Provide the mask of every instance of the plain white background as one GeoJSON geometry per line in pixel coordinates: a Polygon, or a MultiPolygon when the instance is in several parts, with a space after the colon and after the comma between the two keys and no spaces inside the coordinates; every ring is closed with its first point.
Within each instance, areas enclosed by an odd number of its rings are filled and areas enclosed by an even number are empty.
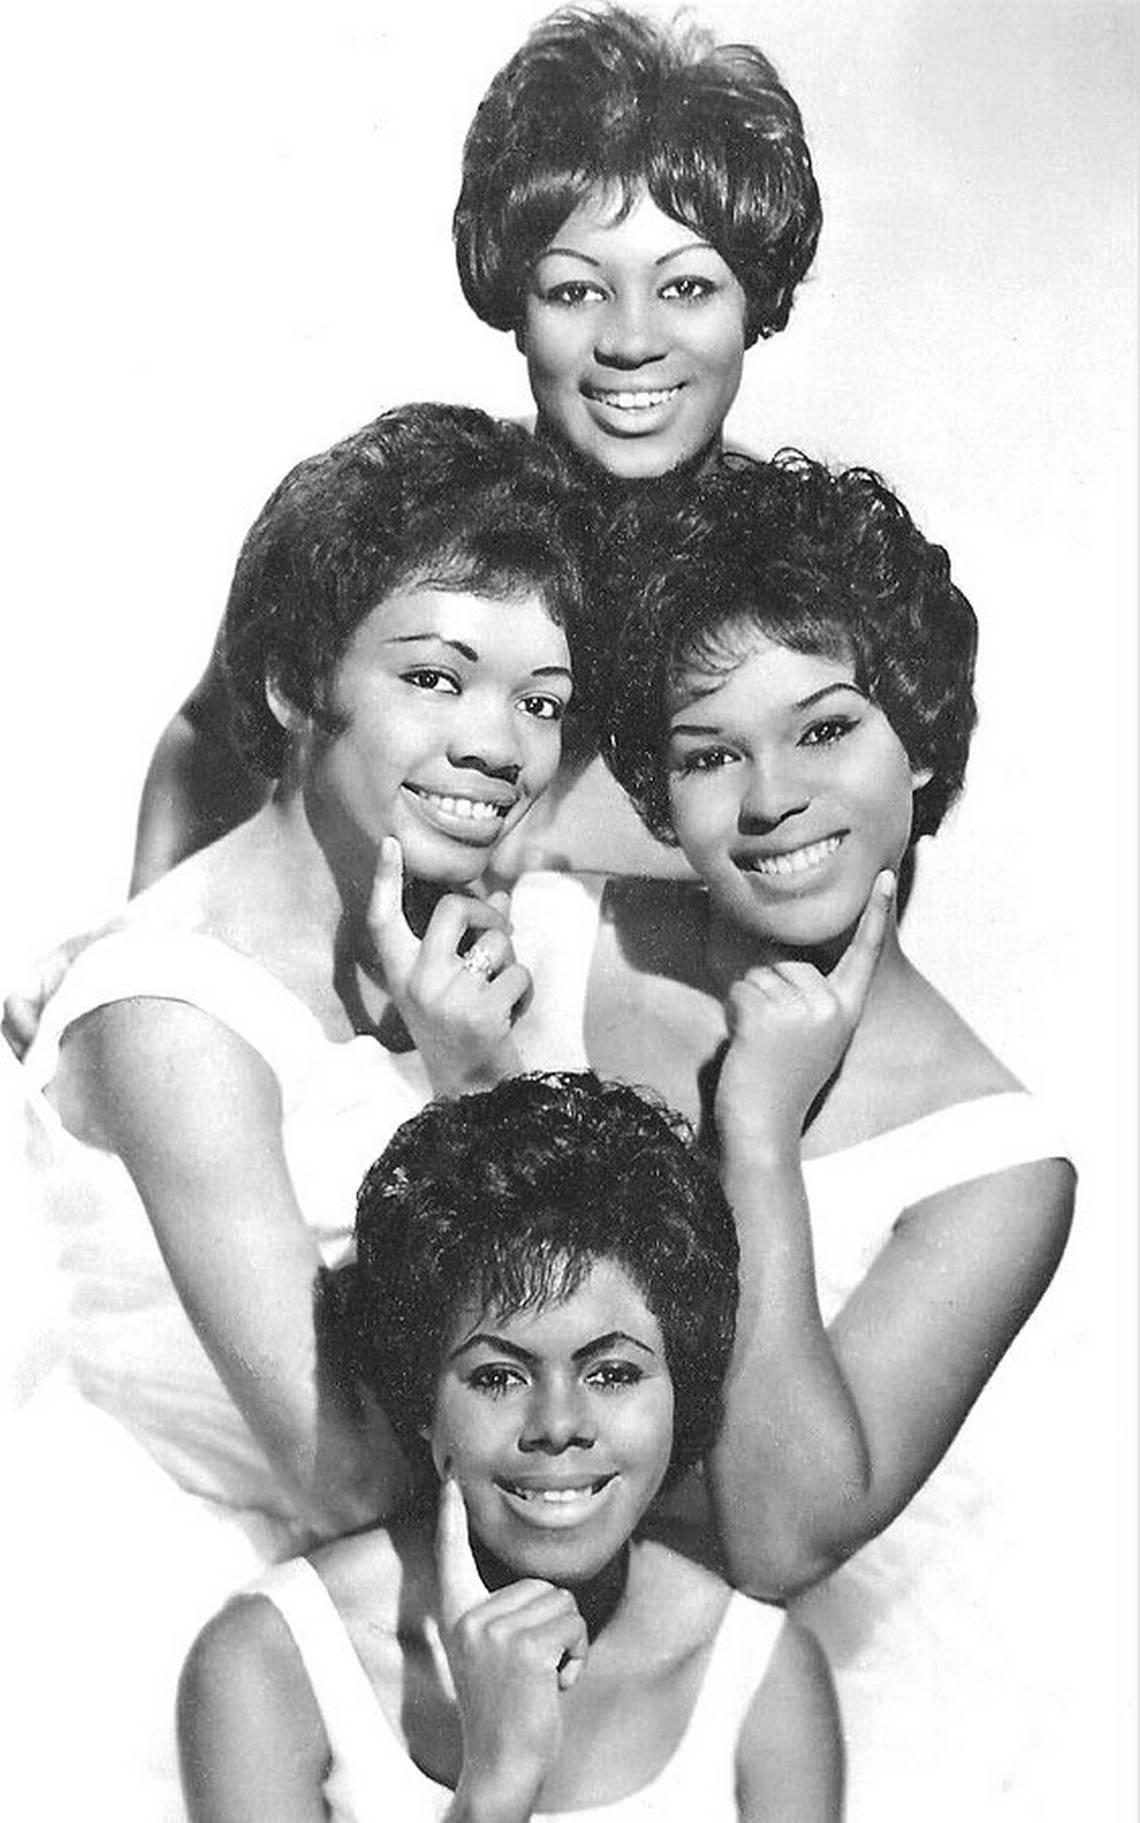
{"type": "MultiPolygon", "coordinates": [[[[803,107],[826,209],[819,257],[785,334],[750,354],[731,438],[763,454],[784,443],[880,468],[951,557],[982,621],[981,716],[965,801],[922,863],[906,929],[914,955],[1009,1062],[1064,1110],[1083,1177],[1076,1237],[1020,1368],[1027,1384],[1035,1353],[1069,1364],[1025,1439],[1026,1515],[1040,1521],[1042,1631],[1067,1667],[1068,1750],[1048,1772],[1057,1815],[1133,1815],[1136,1396],[1135,1356],[1136,370],[1135,10],[1121,0],[716,0],[698,12],[723,37],[751,37],[769,52],[803,107]]],[[[518,354],[462,304],[448,240],[463,131],[486,82],[544,8],[511,0],[389,5],[383,0],[202,0],[194,7],[64,0],[9,23],[2,104],[9,185],[3,451],[5,670],[0,756],[7,869],[0,907],[0,976],[113,908],[126,886],[138,789],[155,737],[206,658],[242,533],[286,467],[387,406],[420,396],[523,415],[530,405],[518,354]]]]}

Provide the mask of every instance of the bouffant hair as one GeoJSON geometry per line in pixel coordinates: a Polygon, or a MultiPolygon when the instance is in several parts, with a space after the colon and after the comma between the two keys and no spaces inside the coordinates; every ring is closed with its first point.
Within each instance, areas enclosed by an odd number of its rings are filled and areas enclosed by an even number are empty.
{"type": "Polygon", "coordinates": [[[598,566],[596,647],[606,646],[605,672],[610,681],[600,712],[606,760],[652,832],[664,841],[677,841],[671,827],[666,756],[669,720],[687,680],[728,674],[739,662],[752,632],[792,649],[850,661],[857,684],[886,716],[915,770],[930,769],[931,779],[916,792],[912,840],[936,831],[962,786],[976,714],[973,683],[978,625],[972,606],[952,581],[948,553],[921,534],[904,506],[877,474],[859,467],[833,471],[795,451],[782,451],[771,463],[728,454],[711,473],[681,488],[660,487],[628,503],[609,529],[609,543],[598,566]]]}
{"type": "Polygon", "coordinates": [[[394,409],[292,469],[270,497],[245,540],[234,574],[221,634],[221,650],[236,736],[246,759],[269,778],[281,775],[289,739],[267,701],[266,683],[319,727],[335,733],[340,725],[332,701],[336,670],[356,630],[376,606],[393,593],[416,586],[472,591],[495,600],[536,592],[570,641],[581,611],[588,505],[564,457],[553,444],[472,408],[422,402],[394,409]]]}
{"type": "Polygon", "coordinates": [[[627,9],[567,7],[542,22],[495,77],[475,115],[465,143],[462,186],[453,225],[460,280],[469,305],[492,327],[519,328],[530,270],[562,224],[587,197],[616,194],[626,212],[644,189],[663,213],[695,230],[710,242],[731,268],[747,295],[746,342],[785,328],[795,290],[813,260],[823,216],[799,109],[765,55],[748,44],[720,44],[700,28],[670,29],[627,9]]]}
{"type": "Polygon", "coordinates": [[[562,1300],[576,1289],[597,1261],[615,1261],[628,1273],[661,1327],[674,1394],[674,1440],[667,1480],[673,1481],[708,1449],[719,1425],[723,1384],[734,1338],[738,1253],[735,1226],[711,1158],[699,1149],[684,1121],[645,1093],[583,1071],[518,1075],[484,1092],[435,1102],[403,1125],[365,1177],[358,1196],[355,1262],[325,1277],[342,1346],[358,1380],[375,1392],[412,1459],[422,1454],[446,1347],[457,1315],[472,1302],[500,1318],[562,1300]]]}

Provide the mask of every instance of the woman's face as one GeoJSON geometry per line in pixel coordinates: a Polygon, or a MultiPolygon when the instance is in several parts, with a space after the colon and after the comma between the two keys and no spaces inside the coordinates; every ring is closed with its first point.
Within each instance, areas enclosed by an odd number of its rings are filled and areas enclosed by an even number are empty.
{"type": "Polygon", "coordinates": [[[504,1317],[472,1305],[460,1313],[448,1339],[429,1437],[437,1469],[449,1460],[462,1489],[472,1530],[495,1556],[516,1573],[574,1586],[597,1574],[620,1551],[662,1484],[672,1451],[674,1398],[660,1327],[629,1275],[613,1260],[599,1260],[574,1293],[561,1302],[504,1317]]]}
{"type": "Polygon", "coordinates": [[[383,600],[357,629],[337,670],[331,697],[346,724],[335,736],[314,734],[303,766],[305,798],[315,829],[341,853],[373,855],[383,836],[399,838],[409,875],[446,885],[468,884],[483,872],[493,851],[551,782],[561,757],[561,720],[571,692],[570,662],[565,636],[535,594],[504,600],[414,586],[383,600]]]}
{"type": "Polygon", "coordinates": [[[831,944],[854,926],[879,870],[898,867],[910,837],[913,792],[930,774],[913,772],[905,750],[883,712],[855,686],[853,665],[845,660],[794,651],[755,633],[746,633],[740,663],[719,677],[693,676],[679,693],[671,714],[667,753],[668,785],[673,826],[687,858],[707,885],[716,908],[741,932],[777,949],[831,944]]]}
{"type": "Polygon", "coordinates": [[[618,219],[620,200],[606,194],[583,203],[567,220],[533,267],[519,339],[540,419],[558,430],[576,449],[618,477],[637,479],[665,474],[720,438],[723,422],[739,388],[745,344],[746,297],[742,286],[718,252],[697,232],[667,217],[644,192],[624,219],[618,219]]]}

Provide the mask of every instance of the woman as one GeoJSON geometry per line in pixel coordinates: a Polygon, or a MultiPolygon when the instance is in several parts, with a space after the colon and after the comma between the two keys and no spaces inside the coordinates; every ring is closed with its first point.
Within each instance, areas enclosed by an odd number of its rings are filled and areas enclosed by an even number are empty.
{"type": "Polygon", "coordinates": [[[777,1611],[746,1600],[686,1552],[677,1531],[645,1521],[655,1491],[693,1461],[714,1432],[736,1303],[736,1235],[713,1168],[673,1122],[631,1090],[583,1075],[517,1077],[484,1094],[432,1105],[399,1132],[361,1187],[357,1247],[340,1325],[346,1345],[426,1472],[423,1506],[392,1529],[366,1532],[271,1572],[224,1611],[198,1641],[183,1679],[180,1704],[185,1787],[195,1823],[459,1819],[522,1823],[533,1816],[726,1823],[779,1816],[781,1823],[823,1823],[840,1815],[840,1743],[826,1664],[811,1638],[777,1611]]]}
{"type": "Polygon", "coordinates": [[[734,457],[684,489],[631,505],[616,526],[606,568],[615,601],[635,602],[612,660],[606,743],[615,772],[653,831],[678,843],[704,886],[563,883],[580,895],[583,1028],[591,1064],[605,1074],[649,1083],[716,1137],[741,1236],[742,1306],[726,1416],[708,1483],[733,1579],[757,1594],[790,1597],[819,1584],[800,1604],[833,1656],[849,1738],[853,1818],[892,1816],[918,1806],[913,1769],[945,1739],[956,1778],[980,1765],[987,1743],[977,1721],[953,1734],[962,1658],[986,1643],[963,1570],[986,1513],[986,1490],[960,1450],[935,1474],[972,1405],[1047,1286],[1069,1233],[1074,1174],[1044,1113],[904,954],[891,889],[960,790],[973,723],[974,612],[950,579],[948,562],[876,477],[786,457],[769,466],[734,457]]]}
{"type": "MultiPolygon", "coordinates": [[[[567,631],[580,609],[575,497],[556,455],[520,429],[461,408],[423,405],[391,412],[289,474],[246,539],[229,600],[222,642],[245,750],[276,784],[259,815],[132,902],[116,931],[86,949],[50,1006],[26,1067],[57,1113],[58,1221],[72,1305],[69,1338],[73,1372],[86,1412],[94,1497],[109,1514],[101,1584],[118,1585],[125,1624],[141,1626],[135,1667],[170,1736],[171,1671],[206,1611],[260,1565],[388,1509],[404,1489],[404,1462],[379,1411],[366,1427],[326,1383],[312,1313],[315,1275],[349,1247],[354,1186],[380,1142],[433,1093],[480,1087],[522,1067],[532,1036],[546,1057],[552,1045],[522,1010],[532,976],[516,959],[504,909],[479,886],[496,846],[526,814],[554,777],[571,680],[567,631]],[[157,1537],[180,1571],[148,1600],[144,1549],[157,1537]]],[[[129,1731],[146,1707],[118,1689],[104,1742],[121,1739],[128,1787],[143,1751],[129,1731]]],[[[542,955],[542,888],[527,911],[524,892],[512,912],[519,951],[542,955]]],[[[72,1646],[64,1656],[76,1682],[91,1667],[72,1646]]],[[[74,1463],[72,1433],[63,1431],[54,1457],[74,1463]]],[[[143,1814],[166,1815],[156,1794],[143,1814]]],[[[547,1013],[558,1003],[537,981],[547,1013]]]]}
{"type": "MultiPolygon", "coordinates": [[[[567,8],[539,24],[491,83],[468,132],[454,228],[459,277],[469,304],[489,326],[512,332],[526,361],[540,432],[580,456],[602,500],[616,496],[608,486],[698,467],[718,452],[748,347],[786,327],[795,289],[811,265],[822,219],[799,110],[766,58],[753,46],[720,44],[698,29],[675,33],[632,11],[607,7],[592,11],[567,8]]],[[[143,791],[133,877],[134,890],[256,810],[265,790],[236,745],[217,655],[160,740],[143,791]]],[[[588,865],[610,850],[653,872],[670,862],[641,832],[598,767],[575,796],[569,852],[560,830],[536,818],[499,860],[509,873],[584,849],[588,865]]]]}

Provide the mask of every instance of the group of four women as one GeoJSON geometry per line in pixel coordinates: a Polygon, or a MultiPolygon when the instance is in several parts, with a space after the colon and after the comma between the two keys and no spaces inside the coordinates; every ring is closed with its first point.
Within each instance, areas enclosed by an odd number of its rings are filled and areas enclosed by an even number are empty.
{"type": "Polygon", "coordinates": [[[983,1386],[1050,1281],[1069,1231],[1074,1175],[1037,1105],[905,956],[896,917],[920,837],[934,832],[961,787],[972,728],[975,621],[946,560],[874,472],[726,452],[722,430],[751,343],[782,328],[819,236],[820,206],[798,109],[758,50],[665,31],[628,11],[568,9],[540,25],[492,84],[469,133],[454,233],[464,294],[487,323],[515,333],[539,411],[534,433],[459,406],[399,406],[289,473],[244,543],[211,670],[160,743],[143,796],[134,898],[114,929],[85,947],[47,1007],[26,1064],[54,1122],[59,1222],[74,1290],[69,1351],[113,1540],[98,1570],[75,1551],[57,1568],[64,1694],[93,1710],[118,1814],[210,1820],[693,1816],[818,1820],[838,1815],[841,1753],[826,1652],[838,1687],[852,1819],[930,1812],[913,1763],[907,1588],[937,1549],[938,1468],[983,1386]],[[582,769],[601,818],[624,792],[650,835],[684,855],[681,880],[518,868],[519,855],[557,857],[559,795],[582,769]],[[117,1601],[139,1688],[101,1709],[92,1588],[117,1601]],[[174,1681],[195,1632],[236,1587],[263,1576],[199,1637],[181,1681],[184,1801],[173,1769],[174,1681]],[[140,1539],[164,1559],[152,1590],[140,1539]]]}

